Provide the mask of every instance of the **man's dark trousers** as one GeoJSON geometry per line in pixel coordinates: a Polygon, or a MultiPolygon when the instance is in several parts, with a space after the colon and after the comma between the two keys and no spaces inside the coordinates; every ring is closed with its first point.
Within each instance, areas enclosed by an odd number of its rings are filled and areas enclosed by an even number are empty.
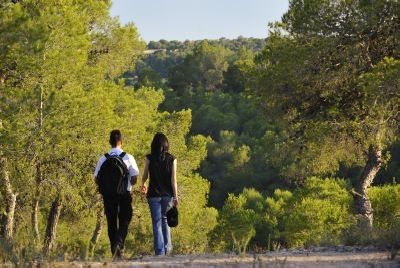
{"type": "Polygon", "coordinates": [[[111,251],[113,255],[121,253],[116,251],[117,249],[122,250],[124,245],[125,239],[127,235],[128,229],[129,224],[132,218],[133,211],[132,208],[132,200],[131,193],[127,191],[124,195],[111,197],[107,196],[103,196],[105,214],[107,219],[108,227],[108,234],[110,242],[111,247],[111,251]]]}

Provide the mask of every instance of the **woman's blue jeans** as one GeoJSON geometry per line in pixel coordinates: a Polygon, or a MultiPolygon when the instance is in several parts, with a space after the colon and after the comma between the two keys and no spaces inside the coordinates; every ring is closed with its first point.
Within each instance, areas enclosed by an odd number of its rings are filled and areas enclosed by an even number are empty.
{"type": "Polygon", "coordinates": [[[154,240],[154,249],[156,255],[165,255],[170,253],[172,249],[172,243],[171,239],[170,228],[167,223],[166,213],[173,205],[173,197],[152,197],[148,198],[148,201],[152,220],[152,224],[154,240]]]}

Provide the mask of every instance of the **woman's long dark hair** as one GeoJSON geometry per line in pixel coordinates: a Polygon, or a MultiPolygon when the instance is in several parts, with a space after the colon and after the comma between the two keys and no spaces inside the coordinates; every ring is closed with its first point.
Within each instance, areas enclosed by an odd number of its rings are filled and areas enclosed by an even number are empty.
{"type": "Polygon", "coordinates": [[[151,154],[157,158],[158,159],[163,161],[165,158],[165,154],[168,152],[169,148],[169,143],[167,137],[162,133],[157,133],[154,137],[152,142],[151,145],[151,154]]]}

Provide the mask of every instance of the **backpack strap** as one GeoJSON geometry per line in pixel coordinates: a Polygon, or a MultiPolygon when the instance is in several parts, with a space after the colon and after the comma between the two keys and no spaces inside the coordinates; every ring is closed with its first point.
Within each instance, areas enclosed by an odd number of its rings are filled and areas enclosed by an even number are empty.
{"type": "Polygon", "coordinates": [[[107,158],[106,159],[110,157],[111,156],[107,153],[103,155],[107,158]]]}
{"type": "Polygon", "coordinates": [[[119,156],[119,157],[123,158],[126,154],[126,152],[122,152],[119,156]]]}

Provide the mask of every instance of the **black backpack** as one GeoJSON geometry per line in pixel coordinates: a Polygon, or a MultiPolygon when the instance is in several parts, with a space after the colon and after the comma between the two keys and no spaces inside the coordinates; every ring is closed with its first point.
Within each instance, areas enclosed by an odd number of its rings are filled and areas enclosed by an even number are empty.
{"type": "Polygon", "coordinates": [[[119,155],[111,155],[107,153],[104,155],[106,159],[100,168],[97,178],[98,188],[99,192],[103,195],[110,196],[116,196],[124,194],[127,190],[128,174],[128,170],[122,158],[127,154],[123,152],[119,155]]]}

